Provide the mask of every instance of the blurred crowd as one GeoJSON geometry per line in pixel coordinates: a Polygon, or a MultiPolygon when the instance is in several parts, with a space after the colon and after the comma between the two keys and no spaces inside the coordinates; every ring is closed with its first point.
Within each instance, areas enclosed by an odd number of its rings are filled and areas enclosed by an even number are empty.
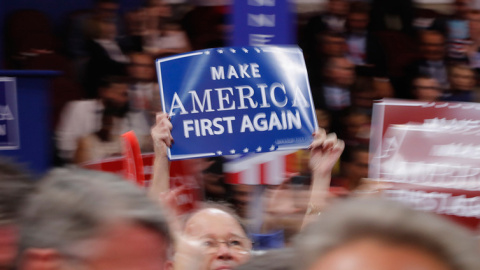
{"type": "MultiPolygon", "coordinates": [[[[160,0],[149,0],[136,9],[120,13],[120,2],[113,0],[96,0],[92,9],[75,11],[69,14],[62,35],[55,34],[46,14],[35,10],[18,10],[7,16],[6,27],[5,65],[11,69],[46,69],[63,71],[63,75],[52,82],[52,126],[56,131],[56,165],[96,160],[120,153],[118,134],[133,129],[139,137],[142,150],[151,151],[153,146],[148,136],[150,127],[154,124],[155,113],[162,110],[154,66],[154,59],[189,51],[230,45],[234,29],[229,19],[232,11],[227,1],[205,1],[172,3],[160,0]]],[[[447,7],[428,9],[408,1],[365,1],[329,0],[318,4],[317,12],[297,12],[297,42],[303,50],[320,127],[335,133],[348,144],[346,153],[355,152],[354,147],[368,145],[370,120],[374,100],[385,98],[400,98],[427,101],[460,101],[473,102],[477,100],[480,35],[480,12],[473,0],[455,0],[447,7]]],[[[341,167],[335,173],[345,179],[344,171],[341,167]]],[[[342,183],[351,189],[357,183],[342,183]]],[[[352,160],[347,154],[341,160],[352,160]]]]}
{"type": "Polygon", "coordinates": [[[0,159],[0,269],[47,270],[92,269],[100,270],[121,269],[181,269],[215,270],[240,269],[308,269],[351,270],[355,269],[402,270],[420,269],[425,270],[477,270],[480,265],[478,240],[471,231],[435,214],[417,211],[395,202],[374,197],[364,198],[353,198],[331,201],[327,191],[332,168],[344,148],[344,142],[321,130],[315,136],[311,149],[309,162],[313,175],[310,189],[300,190],[282,186],[272,189],[270,195],[265,198],[266,211],[264,221],[272,226],[268,232],[252,234],[247,220],[223,203],[206,202],[189,213],[182,213],[176,204],[178,189],[168,189],[169,176],[166,150],[171,144],[171,125],[165,113],[158,117],[151,134],[155,142],[156,163],[153,182],[148,191],[116,175],[76,168],[61,168],[53,170],[36,182],[21,168],[7,160],[0,159]],[[278,236],[279,225],[288,223],[297,230],[294,237],[286,238],[278,236]],[[306,200],[309,207],[303,208],[297,197],[306,200]]]}
{"type": "Polygon", "coordinates": [[[175,204],[179,189],[168,189],[169,172],[165,149],[171,144],[171,125],[162,111],[154,59],[194,50],[228,46],[234,29],[228,18],[232,13],[231,7],[220,1],[198,1],[194,4],[173,4],[160,0],[146,0],[143,6],[120,15],[120,3],[115,0],[96,0],[92,9],[69,13],[65,34],[61,36],[55,34],[46,15],[36,10],[18,10],[7,17],[5,55],[6,67],[10,69],[38,69],[61,70],[63,74],[52,82],[52,127],[55,131],[55,166],[62,166],[38,181],[33,181],[26,171],[6,161],[0,162],[0,269],[234,269],[393,269],[480,270],[478,241],[472,233],[440,217],[414,211],[399,205],[376,198],[362,199],[357,197],[376,196],[380,188],[368,178],[370,125],[374,100],[385,98],[398,98],[431,102],[440,101],[477,102],[480,79],[480,9],[475,9],[473,0],[454,0],[447,9],[425,9],[408,0],[373,0],[369,1],[327,0],[318,12],[297,13],[297,40],[304,54],[320,132],[316,134],[310,149],[297,152],[298,174],[287,176],[280,186],[231,185],[226,183],[222,169],[223,158],[199,159],[192,169],[206,203],[191,213],[180,213],[175,204]],[[148,193],[113,175],[81,170],[74,166],[123,154],[120,134],[134,129],[142,152],[155,152],[154,176],[148,193]]]}

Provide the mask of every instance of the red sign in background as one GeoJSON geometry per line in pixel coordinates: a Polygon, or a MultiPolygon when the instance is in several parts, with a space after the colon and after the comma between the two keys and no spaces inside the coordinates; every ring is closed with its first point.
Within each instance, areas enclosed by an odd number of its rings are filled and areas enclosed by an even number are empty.
{"type": "Polygon", "coordinates": [[[428,103],[386,99],[375,104],[373,117],[370,150],[371,154],[369,172],[369,177],[390,183],[389,188],[382,193],[386,197],[407,204],[418,210],[431,211],[448,217],[472,229],[478,229],[480,222],[480,104],[472,103],[428,103]]]}
{"type": "MultiPolygon", "coordinates": [[[[84,168],[118,174],[127,180],[134,182],[143,187],[148,187],[153,175],[154,153],[141,154],[137,139],[133,132],[128,132],[122,135],[124,144],[124,156],[114,158],[110,158],[94,162],[83,164],[84,168]]],[[[170,167],[170,189],[182,187],[176,195],[176,199],[178,206],[178,211],[182,213],[188,212],[196,207],[196,202],[203,198],[201,186],[198,182],[198,170],[195,171],[197,160],[180,160],[171,162],[170,167]]]]}

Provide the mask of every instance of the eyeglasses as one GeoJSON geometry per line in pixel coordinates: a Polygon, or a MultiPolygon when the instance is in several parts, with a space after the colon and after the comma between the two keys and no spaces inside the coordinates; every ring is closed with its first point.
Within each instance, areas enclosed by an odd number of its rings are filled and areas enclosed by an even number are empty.
{"type": "Polygon", "coordinates": [[[239,237],[232,237],[224,241],[220,241],[216,239],[210,238],[205,238],[200,240],[201,245],[205,250],[209,254],[218,252],[219,248],[222,243],[226,245],[232,252],[241,253],[245,253],[251,250],[252,246],[252,242],[247,238],[239,237]]]}

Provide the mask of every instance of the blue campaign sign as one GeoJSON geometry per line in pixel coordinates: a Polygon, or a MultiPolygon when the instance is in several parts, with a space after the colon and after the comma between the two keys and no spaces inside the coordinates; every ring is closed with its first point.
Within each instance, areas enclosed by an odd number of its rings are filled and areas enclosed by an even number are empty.
{"type": "Polygon", "coordinates": [[[9,150],[18,149],[20,146],[17,104],[16,83],[15,78],[5,77],[0,77],[0,150],[9,150]]]}
{"type": "Polygon", "coordinates": [[[295,15],[294,11],[295,7],[290,0],[242,0],[240,1],[234,1],[232,19],[234,28],[232,41],[234,46],[249,46],[272,45],[287,45],[296,43],[295,24],[295,15]]]}
{"type": "Polygon", "coordinates": [[[209,49],[158,59],[156,65],[162,102],[163,111],[170,115],[173,127],[172,134],[175,142],[168,152],[170,160],[200,157],[254,153],[305,148],[312,142],[312,133],[318,127],[302,51],[296,46],[263,46],[261,47],[236,47],[209,49]]]}

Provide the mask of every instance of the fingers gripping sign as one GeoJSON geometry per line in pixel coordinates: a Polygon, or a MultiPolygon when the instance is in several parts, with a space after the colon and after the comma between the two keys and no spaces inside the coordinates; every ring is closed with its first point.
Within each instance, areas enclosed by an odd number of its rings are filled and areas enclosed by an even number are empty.
{"type": "Polygon", "coordinates": [[[160,155],[166,156],[167,151],[167,147],[171,147],[173,142],[173,138],[171,134],[172,126],[167,113],[158,113],[156,116],[156,122],[154,126],[151,130],[151,134],[154,144],[155,151],[158,157],[160,155]]]}

